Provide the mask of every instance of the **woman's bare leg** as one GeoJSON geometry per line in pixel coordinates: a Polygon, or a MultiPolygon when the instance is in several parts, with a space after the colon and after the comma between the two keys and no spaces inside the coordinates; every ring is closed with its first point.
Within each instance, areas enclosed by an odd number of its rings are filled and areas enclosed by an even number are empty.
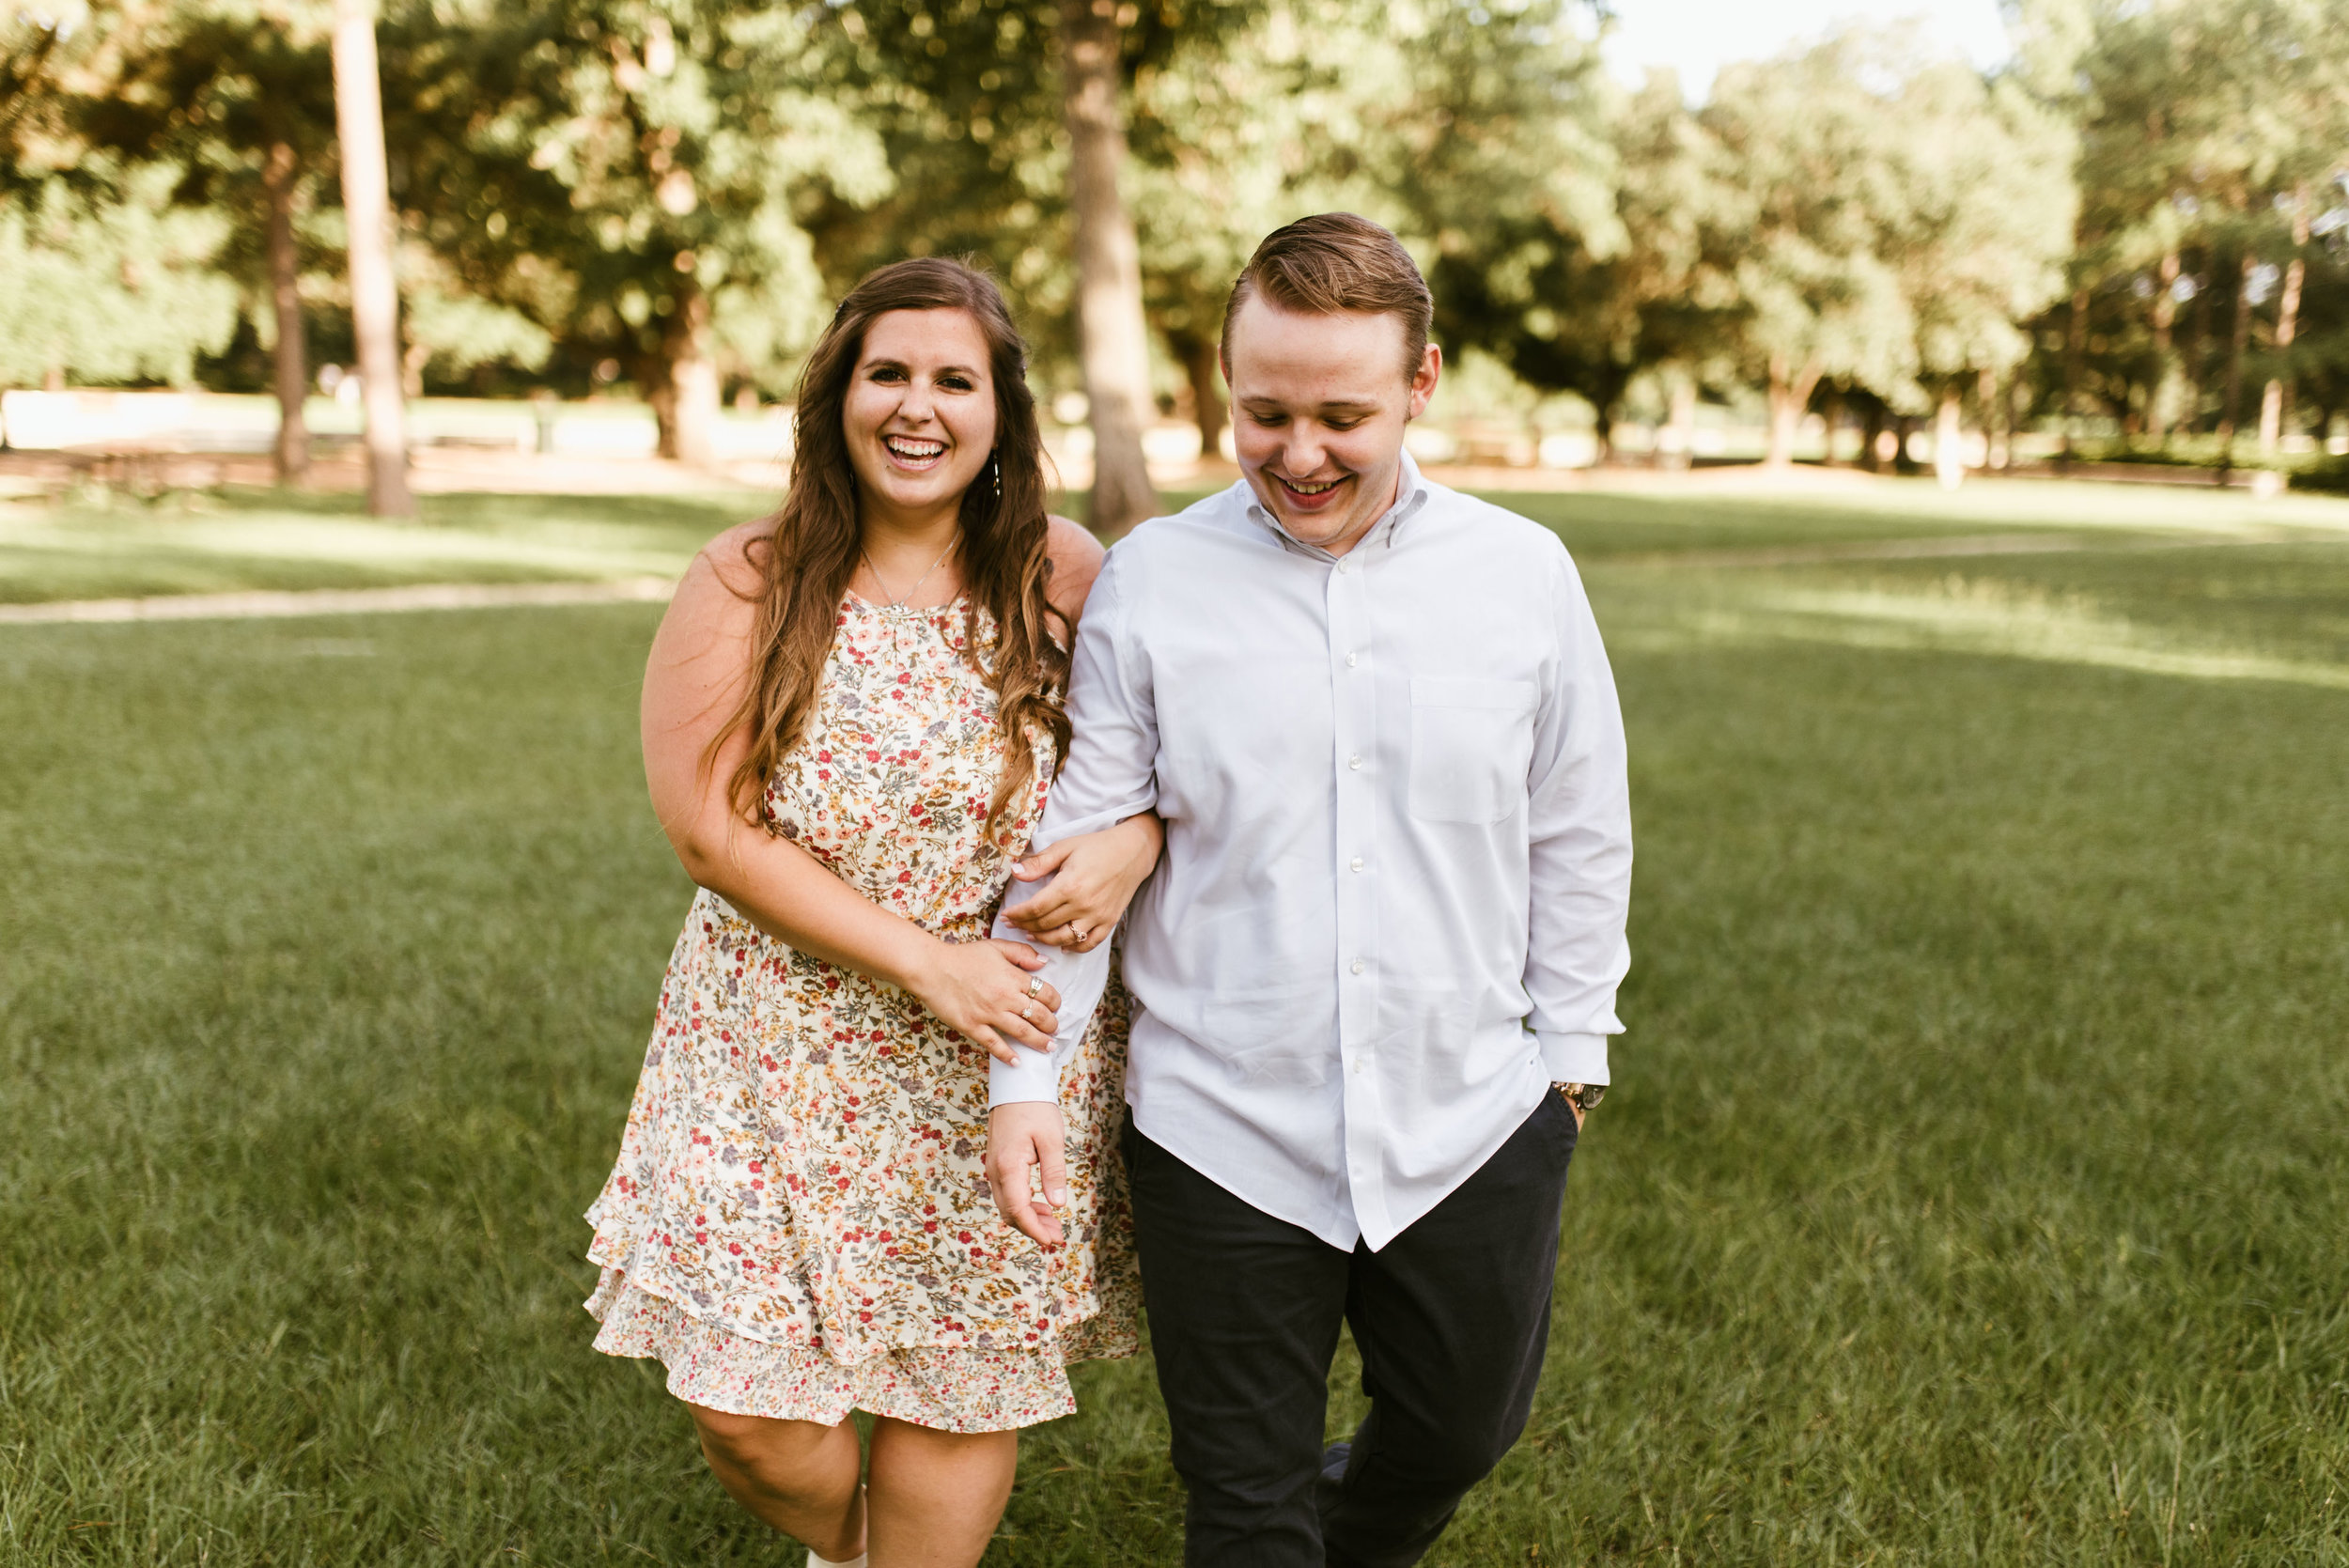
{"type": "Polygon", "coordinates": [[[725,1490],[755,1518],[798,1540],[827,1560],[848,1561],[865,1551],[866,1519],[859,1480],[861,1454],[856,1427],[848,1420],[834,1426],[721,1412],[689,1404],[708,1463],[725,1490]]]}
{"type": "Polygon", "coordinates": [[[1017,1432],[954,1434],[885,1418],[876,1419],[872,1435],[869,1477],[870,1553],[873,1568],[973,1568],[991,1538],[1012,1488],[1017,1459],[1017,1432]]]}

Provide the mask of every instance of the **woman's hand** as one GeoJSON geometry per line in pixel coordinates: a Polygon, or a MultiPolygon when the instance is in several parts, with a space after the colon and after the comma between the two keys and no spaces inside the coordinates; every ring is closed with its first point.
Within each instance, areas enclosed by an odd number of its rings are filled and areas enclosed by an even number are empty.
{"type": "Polygon", "coordinates": [[[1087,951],[1106,940],[1140,886],[1155,867],[1163,840],[1163,828],[1156,815],[1146,812],[1103,831],[1066,840],[1013,864],[1013,875],[1024,882],[1052,877],[1050,883],[1031,899],[1007,912],[1006,919],[1040,942],[1076,952],[1087,951]]]}
{"type": "Polygon", "coordinates": [[[971,943],[936,943],[936,952],[908,986],[933,1015],[1008,1064],[1019,1062],[1013,1044],[1049,1052],[1058,1027],[1059,992],[1033,972],[1043,968],[1047,960],[1025,943],[993,939],[971,943]]]}

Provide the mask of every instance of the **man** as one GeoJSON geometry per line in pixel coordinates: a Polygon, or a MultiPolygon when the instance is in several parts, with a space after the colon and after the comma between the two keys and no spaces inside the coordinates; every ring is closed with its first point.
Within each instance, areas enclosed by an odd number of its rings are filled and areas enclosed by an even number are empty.
{"type": "MultiPolygon", "coordinates": [[[[1112,551],[1082,616],[1070,699],[1076,737],[1037,839],[1044,847],[1154,808],[1166,823],[1164,858],[1128,915],[1124,973],[1135,999],[1124,1145],[1155,1358],[1189,1499],[1186,1560],[1193,1564],[1384,1568],[1416,1562],[1524,1428],[1544,1356],[1565,1174],[1583,1115],[1608,1080],[1631,858],[1622,724],[1609,665],[1579,577],[1556,536],[1530,521],[1423,479],[1403,444],[1439,380],[1427,287],[1394,236],[1363,219],[1330,213],[1292,224],[1265,240],[1234,288],[1222,341],[1243,482],[1175,517],[1149,521],[1112,551]],[[1342,1321],[1352,1326],[1372,1409],[1348,1444],[1323,1451],[1327,1376],[1342,1321]]],[[[1057,1191],[1059,1123],[1051,1061],[994,1069],[990,1172],[1006,1217],[1036,1235],[1050,1220],[1029,1199],[1031,1161],[1057,1191]]],[[[1080,1027],[1102,960],[1057,954],[1054,978],[1080,1027]]]]}

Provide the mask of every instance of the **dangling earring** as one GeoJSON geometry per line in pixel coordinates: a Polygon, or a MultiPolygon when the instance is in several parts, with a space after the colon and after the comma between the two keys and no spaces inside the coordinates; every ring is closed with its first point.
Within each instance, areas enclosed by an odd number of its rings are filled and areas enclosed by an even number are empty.
{"type": "Polygon", "coordinates": [[[999,452],[990,458],[990,468],[993,483],[993,496],[999,503],[1003,493],[1000,456],[999,452]]]}

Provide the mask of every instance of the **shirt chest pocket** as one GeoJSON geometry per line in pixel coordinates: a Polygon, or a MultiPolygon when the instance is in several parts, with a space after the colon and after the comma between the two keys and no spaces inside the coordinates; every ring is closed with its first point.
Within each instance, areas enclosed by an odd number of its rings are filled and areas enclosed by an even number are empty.
{"type": "Polygon", "coordinates": [[[1532,681],[1423,677],[1410,680],[1411,725],[1408,805],[1412,815],[1424,820],[1488,824],[1505,820],[1524,803],[1531,758],[1535,686],[1532,681]]]}

